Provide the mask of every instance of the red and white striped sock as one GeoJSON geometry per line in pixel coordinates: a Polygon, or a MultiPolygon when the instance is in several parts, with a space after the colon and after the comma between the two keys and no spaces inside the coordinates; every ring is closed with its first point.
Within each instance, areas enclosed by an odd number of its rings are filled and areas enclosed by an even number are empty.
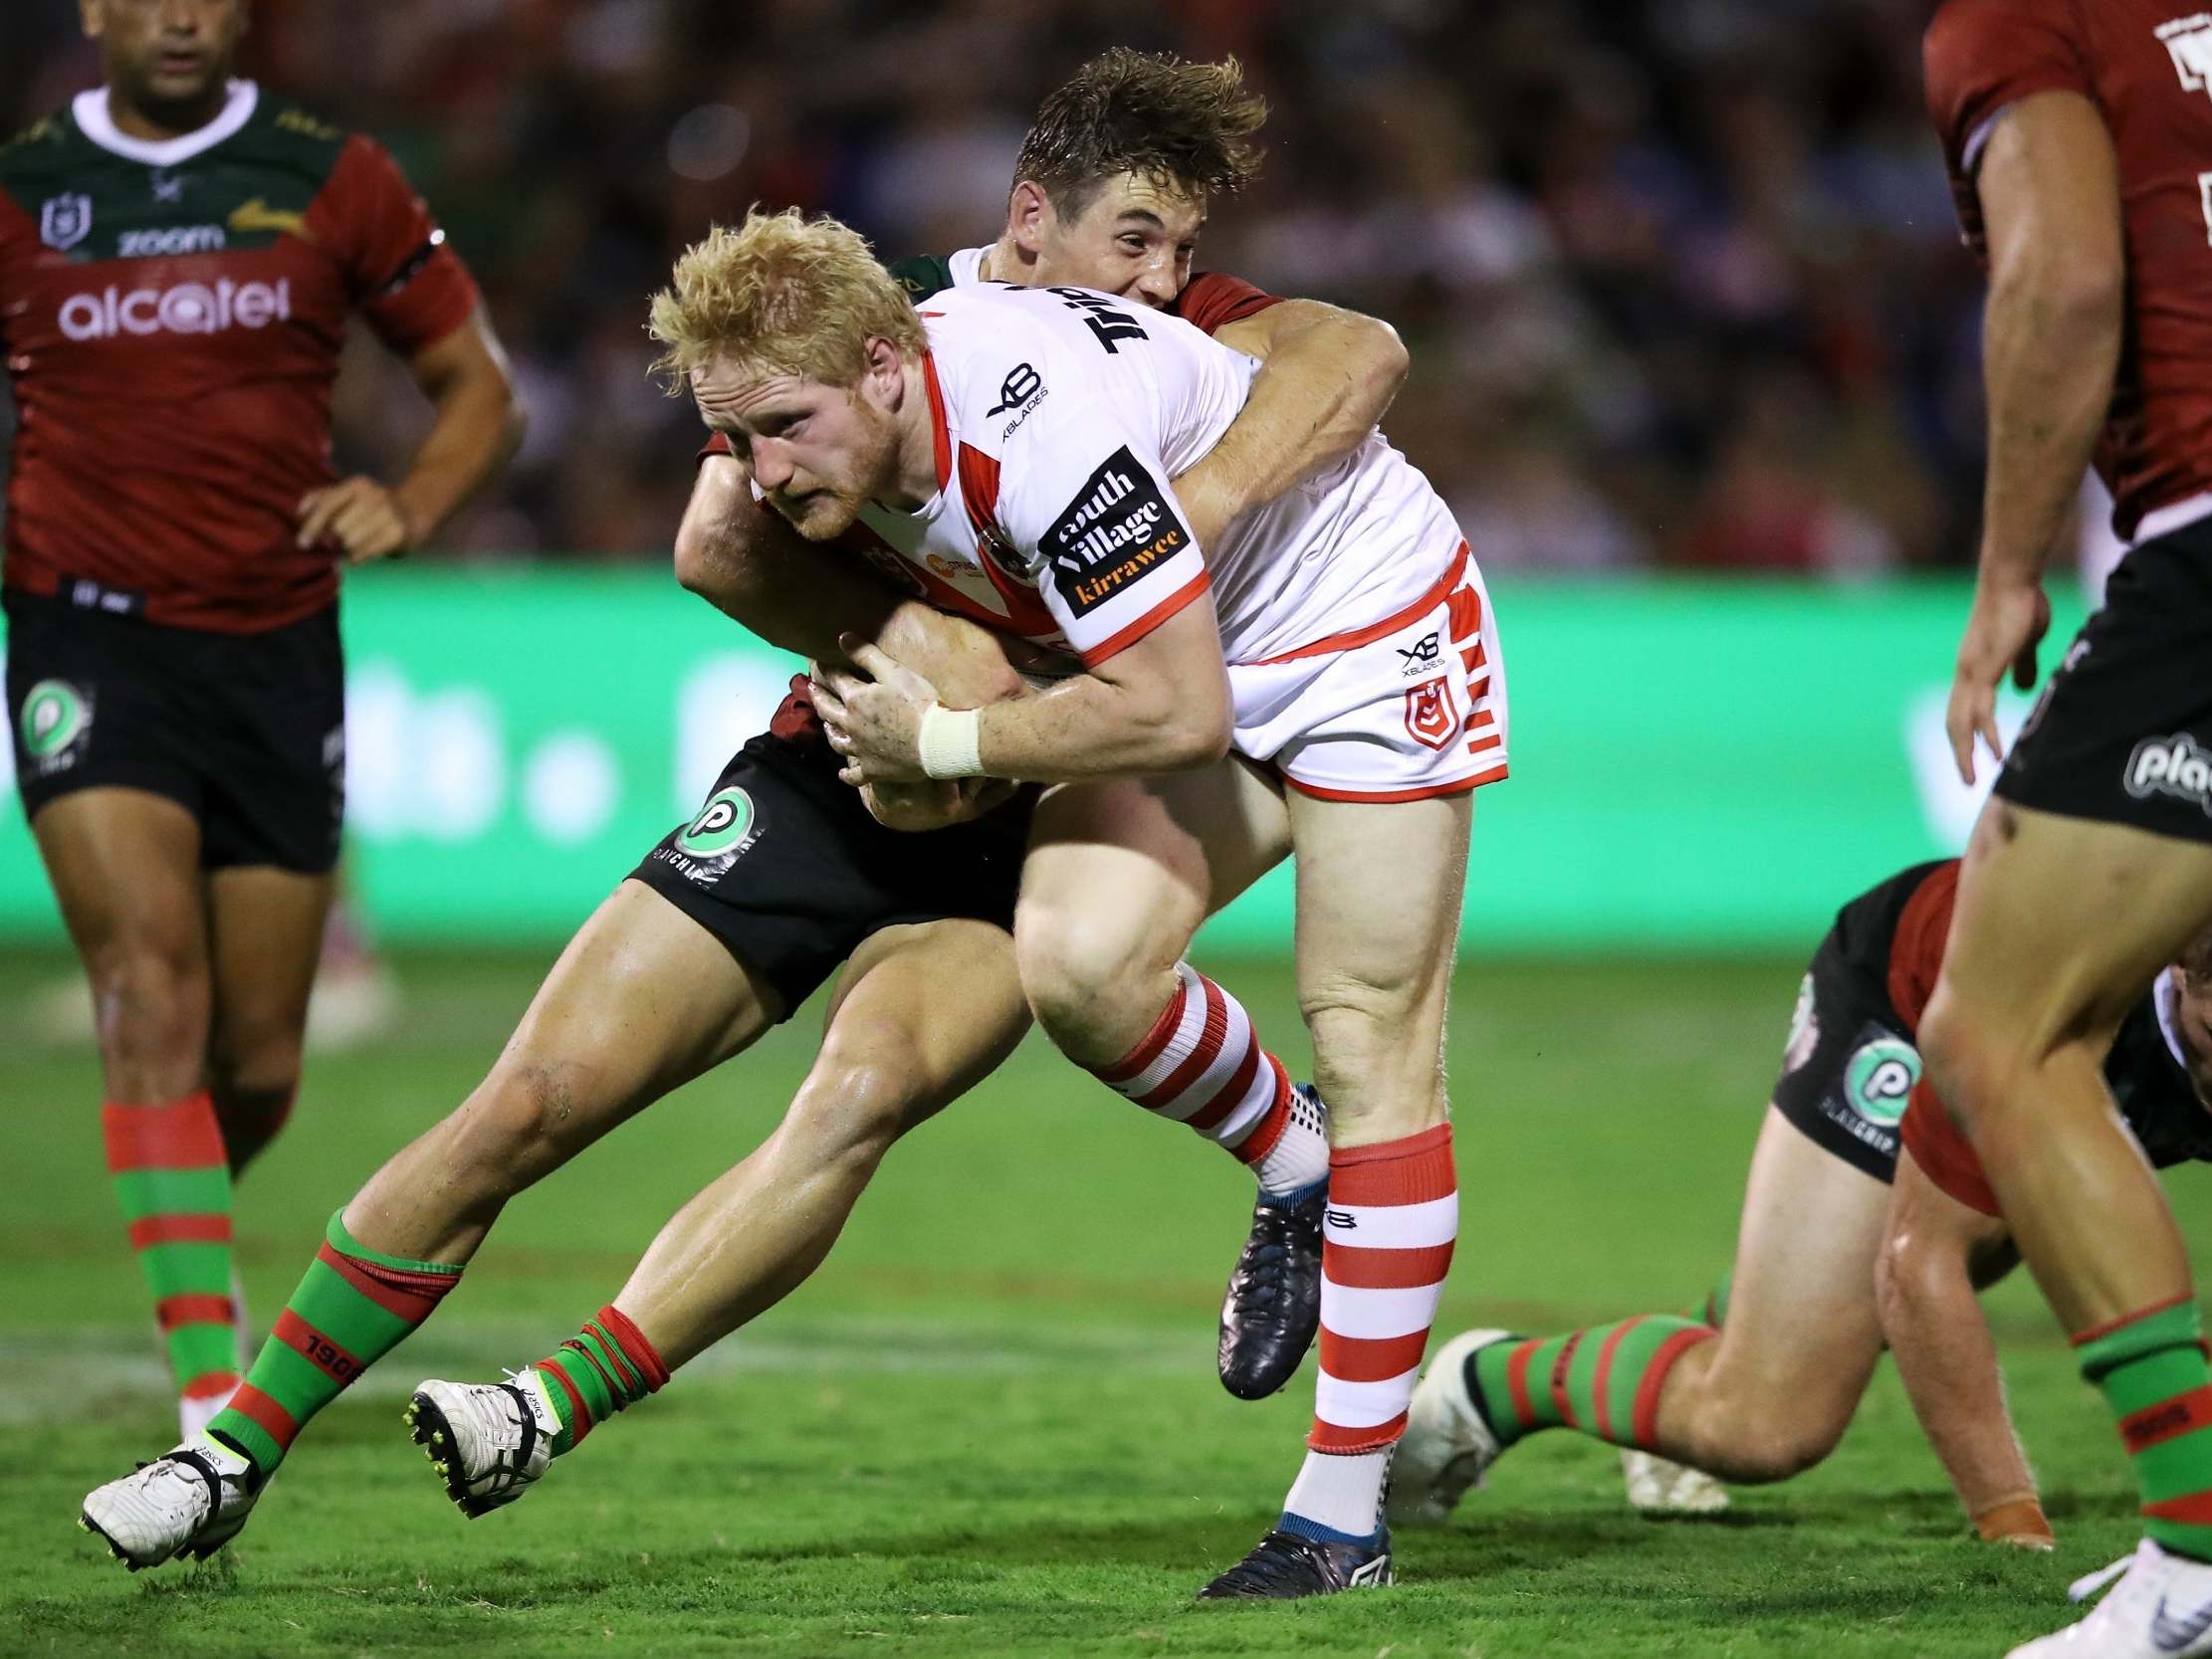
{"type": "Polygon", "coordinates": [[[1455,1240],[1458,1204],[1449,1124],[1444,1124],[1393,1141],[1338,1149],[1332,1153],[1324,1245],[1316,1413],[1304,1465],[1286,1500],[1281,1529],[1317,1538],[1367,1539],[1379,1532],[1384,1482],[1392,1449],[1401,1436],[1455,1240]]]}
{"type": "Polygon", "coordinates": [[[1092,1073],[1108,1086],[1156,1116],[1181,1122],[1222,1146],[1253,1170],[1262,1189],[1284,1195],[1324,1179],[1330,1167],[1325,1123],[1312,1104],[1299,1101],[1279,1060],[1262,1048],[1248,1014],[1233,996],[1186,962],[1177,964],[1178,989],[1146,1037],[1122,1059],[1092,1073]]]}

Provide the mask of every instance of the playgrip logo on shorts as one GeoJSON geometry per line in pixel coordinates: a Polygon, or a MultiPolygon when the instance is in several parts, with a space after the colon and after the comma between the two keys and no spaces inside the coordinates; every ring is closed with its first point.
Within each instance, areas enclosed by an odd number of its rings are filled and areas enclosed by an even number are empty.
{"type": "Polygon", "coordinates": [[[2161,737],[2146,738],[2136,744],[2127,761],[2123,782],[2129,796],[2143,800],[2161,794],[2191,801],[2212,817],[2212,758],[2197,746],[2194,736],[2185,732],[2161,737]]]}
{"type": "Polygon", "coordinates": [[[1095,470],[1071,504],[1045,533],[1041,549],[1050,566],[1056,588],[1076,616],[1088,614],[1191,543],[1189,535],[1153,478],[1124,445],[1095,470]]]}

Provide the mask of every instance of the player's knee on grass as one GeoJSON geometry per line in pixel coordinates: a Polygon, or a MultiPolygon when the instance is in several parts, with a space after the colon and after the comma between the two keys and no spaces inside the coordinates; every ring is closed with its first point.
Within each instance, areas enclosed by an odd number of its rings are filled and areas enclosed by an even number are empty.
{"type": "Polygon", "coordinates": [[[1757,1398],[1724,1387],[1714,1392],[1699,1415],[1689,1462],[1709,1473],[1734,1484],[1753,1485],[1785,1481],[1824,1461],[1837,1446],[1851,1419],[1854,1402],[1825,1398],[1818,1389],[1761,1389],[1757,1398]]]}

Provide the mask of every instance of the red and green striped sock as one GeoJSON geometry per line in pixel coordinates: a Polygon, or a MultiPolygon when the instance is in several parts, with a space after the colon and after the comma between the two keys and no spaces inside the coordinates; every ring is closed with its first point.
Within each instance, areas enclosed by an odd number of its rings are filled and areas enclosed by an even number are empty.
{"type": "Polygon", "coordinates": [[[160,1105],[104,1104],[101,1116],[108,1165],[132,1245],[153,1300],[176,1387],[183,1396],[201,1398],[227,1394],[238,1382],[231,1280],[231,1186],[222,1134],[209,1094],[205,1091],[160,1105]]]}
{"type": "Polygon", "coordinates": [[[365,1249],[346,1232],[342,1208],[330,1221],[326,1239],[230,1404],[210,1423],[210,1431],[251,1459],[263,1479],[275,1471],[302,1427],[368,1366],[389,1351],[426,1319],[461,1277],[462,1266],[408,1260],[365,1249]]]}
{"type": "Polygon", "coordinates": [[[1659,1394],[1665,1375],[1682,1352],[1717,1334],[1710,1326],[1674,1315],[1648,1315],[1547,1339],[1508,1340],[1481,1347],[1466,1360],[1465,1381],[1475,1403],[1504,1446],[1542,1428],[1567,1427],[1622,1446],[1654,1449],[1659,1394]]]}
{"type": "Polygon", "coordinates": [[[2168,1550],[2212,1562],[2212,1367],[2202,1336],[2199,1311],[2192,1296],[2151,1307],[2073,1338],[2083,1377],[2099,1386],[2116,1417],[2141,1490],[2145,1535],[2168,1550]]]}
{"type": "Polygon", "coordinates": [[[562,1343],[553,1355],[537,1361],[535,1368],[548,1379],[547,1395],[562,1427],[550,1444],[552,1455],[558,1457],[579,1444],[593,1425],[661,1388],[671,1373],[638,1328],[613,1305],[607,1305],[572,1338],[562,1343]]]}

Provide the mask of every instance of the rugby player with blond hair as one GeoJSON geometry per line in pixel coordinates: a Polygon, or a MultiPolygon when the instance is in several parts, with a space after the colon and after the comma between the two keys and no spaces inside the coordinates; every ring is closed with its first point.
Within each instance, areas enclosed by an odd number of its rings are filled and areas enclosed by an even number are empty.
{"type": "MultiPolygon", "coordinates": [[[[843,965],[817,1060],[774,1134],[670,1221],[622,1291],[554,1351],[502,1384],[423,1383],[410,1414],[455,1500],[472,1516],[514,1500],[600,1422],[796,1287],[819,1264],[889,1146],[1003,1059],[1028,1026],[1008,936],[1030,800],[904,800],[902,822],[978,817],[925,835],[886,829],[844,783],[807,700],[796,694],[731,761],[696,816],[664,838],[569,943],[493,1072],[460,1109],[393,1158],[332,1222],[325,1246],[215,1432],[89,1496],[85,1515],[133,1568],[222,1547],[308,1420],[435,1308],[511,1197],[676,1086],[746,1048],[843,965]]],[[[1279,302],[1229,278],[1190,275],[1191,253],[1210,201],[1247,179],[1262,106],[1223,66],[1115,52],[1093,62],[1046,100],[1011,193],[1005,237],[992,249],[895,267],[907,296],[975,284],[982,264],[1024,282],[1097,285],[1164,302],[1268,358],[1242,419],[1178,486],[1224,515],[1356,446],[1396,390],[1405,355],[1387,326],[1306,302],[1279,302]]],[[[921,582],[865,545],[827,560],[755,500],[740,460],[708,455],[676,548],[679,577],[777,643],[828,659],[846,628],[898,641],[976,703],[1020,690],[1001,648],[980,627],[909,599],[921,582]]],[[[1223,1319],[1222,1377],[1240,1393],[1279,1388],[1310,1343],[1318,1291],[1318,1179],[1326,1166],[1317,1109],[1260,1050],[1244,1022],[1232,1063],[1208,1096],[1162,1105],[1255,1169],[1263,1198],[1223,1319]]]]}
{"type": "Polygon", "coordinates": [[[1022,991],[1058,1046],[1092,1073],[1147,1100],[1214,1088],[1221,1064],[1203,1049],[1222,1005],[1180,961],[1194,929],[1258,850],[1298,855],[1298,983],[1331,1116],[1318,1396],[1308,1455],[1275,1529],[1205,1595],[1295,1597],[1390,1581],[1382,1490],[1455,1236],[1456,1192],[1439,1052],[1450,964],[1457,935],[1473,788],[1505,775],[1504,690],[1492,616],[1465,543],[1428,483],[1378,433],[1283,497],[1228,520],[1205,552],[1168,481],[1212,450],[1241,409],[1257,365],[1193,328],[1082,289],[985,286],[906,311],[856,235],[833,221],[758,213],[687,251],[652,322],[708,423],[740,447],[769,503],[817,545],[865,528],[892,553],[1029,641],[1071,654],[1082,668],[1030,696],[963,710],[877,647],[854,646],[858,674],[828,669],[814,693],[855,785],[992,777],[1063,784],[1037,806],[1014,929],[1022,991]]]}

